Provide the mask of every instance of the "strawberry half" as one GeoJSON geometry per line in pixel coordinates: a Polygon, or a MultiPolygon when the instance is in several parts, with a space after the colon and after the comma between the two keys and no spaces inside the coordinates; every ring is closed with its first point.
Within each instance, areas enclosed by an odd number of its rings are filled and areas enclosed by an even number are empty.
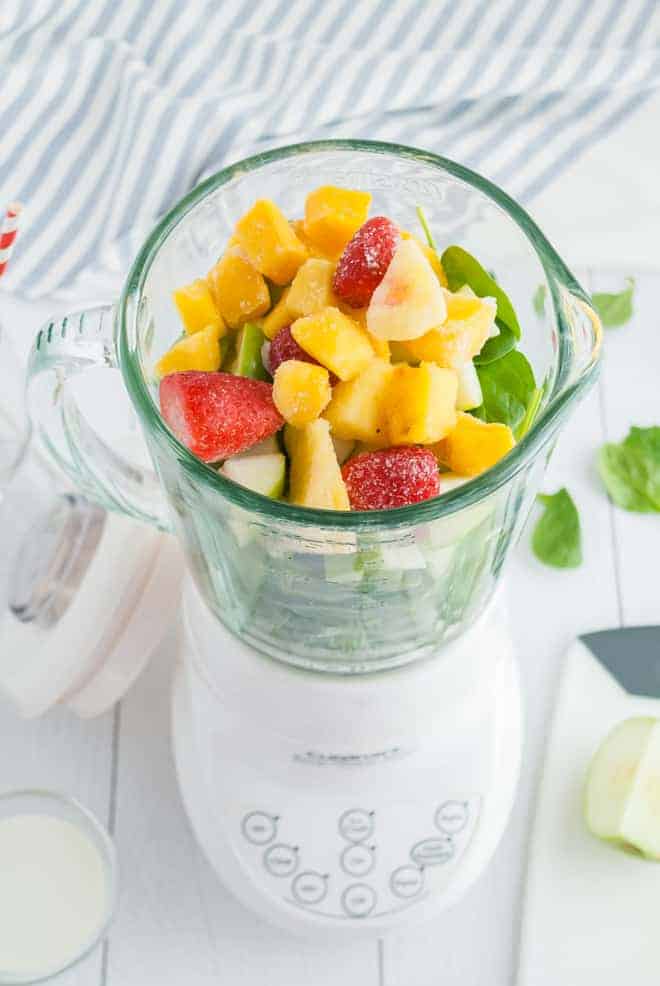
{"type": "Polygon", "coordinates": [[[378,216],[370,219],[359,228],[345,248],[337,264],[333,279],[333,289],[336,295],[351,307],[360,308],[367,306],[375,289],[383,278],[401,238],[399,228],[386,217],[378,216]]]}
{"type": "Polygon", "coordinates": [[[398,446],[385,449],[363,453],[349,460],[342,468],[341,472],[348,492],[351,508],[355,510],[369,510],[395,508],[423,501],[439,494],[440,486],[437,462],[430,450],[414,446],[398,446]]]}
{"type": "Polygon", "coordinates": [[[216,462],[243,451],[275,433],[284,423],[272,400],[272,384],[223,372],[186,371],[168,375],[161,380],[159,393],[161,412],[164,419],[179,440],[204,462],[216,462]]]}

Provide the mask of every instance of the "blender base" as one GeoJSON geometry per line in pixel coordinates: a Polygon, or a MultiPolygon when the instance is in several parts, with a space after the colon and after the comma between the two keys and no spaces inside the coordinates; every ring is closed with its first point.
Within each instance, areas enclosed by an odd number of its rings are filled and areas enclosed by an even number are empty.
{"type": "Polygon", "coordinates": [[[501,606],[493,604],[473,629],[444,647],[436,658],[394,670],[350,677],[301,671],[253,653],[216,621],[189,585],[185,602],[186,631],[173,691],[173,742],[180,789],[196,838],[223,883],[245,906],[276,925],[298,935],[371,936],[431,919],[464,893],[486,866],[503,834],[515,797],[521,753],[521,709],[518,673],[501,606]]]}

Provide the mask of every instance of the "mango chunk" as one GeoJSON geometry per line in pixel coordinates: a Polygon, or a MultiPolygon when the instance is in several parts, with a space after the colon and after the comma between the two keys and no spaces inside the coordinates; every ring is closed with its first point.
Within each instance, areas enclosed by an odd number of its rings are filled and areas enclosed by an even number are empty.
{"type": "Polygon", "coordinates": [[[364,369],[375,356],[374,350],[368,336],[357,323],[335,307],[327,307],[314,314],[300,318],[293,322],[291,329],[293,337],[303,349],[342,380],[350,380],[364,369]]]}
{"type": "Polygon", "coordinates": [[[337,302],[332,287],[334,264],[328,260],[316,258],[310,258],[299,268],[294,278],[288,293],[288,307],[295,317],[299,317],[313,314],[326,307],[335,306],[337,302]]]}
{"type": "Polygon", "coordinates": [[[189,336],[185,337],[173,345],[161,358],[156,365],[155,372],[159,378],[173,373],[192,370],[203,371],[217,371],[221,365],[221,348],[220,344],[221,328],[218,324],[212,324],[189,336]]]}
{"type": "Polygon", "coordinates": [[[367,325],[367,308],[355,309],[342,303],[338,307],[361,327],[367,334],[376,356],[390,362],[390,343],[386,340],[380,338],[368,332],[367,325]]]}
{"type": "Polygon", "coordinates": [[[218,324],[222,330],[226,331],[222,317],[215,303],[210,287],[205,279],[201,278],[173,292],[173,299],[181,317],[186,334],[192,334],[201,330],[212,324],[218,324]]]}
{"type": "Polygon", "coordinates": [[[315,420],[329,403],[332,393],[329,381],[329,373],[324,367],[297,360],[287,360],[279,365],[275,372],[272,395],[276,407],[287,422],[297,428],[301,428],[315,420]]]}
{"type": "Polygon", "coordinates": [[[284,285],[290,282],[298,269],[308,257],[304,244],[297,237],[283,213],[271,200],[261,199],[240,219],[236,226],[234,235],[256,269],[278,285],[284,285]]]}
{"type": "Polygon", "coordinates": [[[486,423],[466,413],[459,413],[455,427],[447,436],[432,449],[438,461],[460,476],[475,476],[485,471],[491,467],[514,447],[515,441],[512,431],[508,426],[500,423],[486,423]]]}
{"type": "Polygon", "coordinates": [[[265,313],[270,306],[270,296],[265,279],[256,269],[239,247],[234,246],[228,249],[207,275],[207,280],[216,305],[229,328],[235,328],[265,313]]]}
{"type": "Polygon", "coordinates": [[[354,234],[366,221],[372,196],[368,193],[331,186],[321,186],[306,197],[304,228],[309,240],[320,247],[329,256],[338,256],[354,234]]]}
{"type": "Polygon", "coordinates": [[[262,322],[262,329],[265,335],[269,339],[273,339],[281,329],[290,324],[295,318],[288,306],[288,300],[289,288],[286,288],[277,302],[264,318],[262,322]]]}
{"type": "Polygon", "coordinates": [[[412,367],[400,362],[394,366],[385,402],[385,413],[387,430],[391,444],[433,444],[446,436],[456,424],[457,377],[454,371],[441,368],[432,363],[423,363],[418,367],[412,367]]]}
{"type": "Polygon", "coordinates": [[[406,340],[405,347],[414,359],[432,361],[443,367],[457,369],[469,362],[479,353],[491,333],[496,313],[496,307],[494,301],[488,298],[483,299],[444,291],[447,308],[447,318],[443,324],[416,339],[406,340]]]}
{"type": "Polygon", "coordinates": [[[323,416],[330,422],[333,437],[370,443],[387,443],[389,439],[386,433],[384,413],[384,403],[388,388],[394,369],[389,363],[381,359],[373,359],[361,373],[350,381],[337,383],[333,389],[332,398],[323,416]]]}
{"type": "Polygon", "coordinates": [[[289,487],[289,500],[292,504],[308,507],[341,510],[350,510],[350,503],[330,434],[330,426],[323,418],[318,418],[301,429],[286,425],[284,431],[284,439],[290,462],[289,487]]]}
{"type": "Polygon", "coordinates": [[[290,220],[290,225],[296,236],[305,247],[309,258],[334,260],[337,258],[332,254],[325,252],[308,238],[306,234],[304,220],[290,220]]]}

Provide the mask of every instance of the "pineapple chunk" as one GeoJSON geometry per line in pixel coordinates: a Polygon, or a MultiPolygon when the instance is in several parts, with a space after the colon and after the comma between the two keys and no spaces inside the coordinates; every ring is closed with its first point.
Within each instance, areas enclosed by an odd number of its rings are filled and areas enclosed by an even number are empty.
{"type": "Polygon", "coordinates": [[[288,306],[288,297],[290,289],[286,288],[275,305],[262,321],[262,329],[266,337],[272,340],[278,333],[284,327],[291,324],[295,317],[290,310],[288,306]]]}
{"type": "Polygon", "coordinates": [[[368,332],[366,314],[367,316],[367,308],[355,309],[343,303],[339,303],[340,310],[358,324],[366,333],[377,357],[390,362],[390,344],[385,340],[377,337],[368,332]]]}
{"type": "Polygon", "coordinates": [[[417,339],[407,340],[405,344],[408,351],[414,359],[432,361],[441,366],[457,369],[469,362],[479,353],[491,333],[496,313],[496,305],[493,299],[470,297],[445,291],[447,318],[443,324],[417,339]]]}
{"type": "Polygon", "coordinates": [[[476,367],[471,360],[456,370],[458,383],[458,388],[456,404],[457,410],[463,411],[471,410],[480,406],[483,401],[483,397],[479,378],[476,367]]]}
{"type": "Polygon", "coordinates": [[[327,307],[314,314],[297,319],[290,328],[293,337],[303,349],[342,380],[349,380],[361,372],[375,356],[374,351],[368,336],[356,322],[334,307],[327,307]]]}
{"type": "Polygon", "coordinates": [[[332,395],[328,372],[324,367],[293,359],[286,361],[279,365],[275,373],[272,396],[276,407],[287,422],[297,428],[301,428],[315,420],[329,403],[332,395]]]}
{"type": "Polygon", "coordinates": [[[350,510],[350,503],[330,434],[329,423],[323,419],[319,418],[301,429],[285,426],[284,433],[285,446],[290,458],[289,497],[290,502],[300,506],[341,510],[350,510]]]}
{"type": "Polygon", "coordinates": [[[394,366],[385,402],[385,413],[389,438],[392,444],[406,444],[410,443],[429,444],[436,443],[450,432],[456,422],[457,377],[454,371],[441,368],[432,363],[422,363],[418,368],[401,363],[394,366]]]}
{"type": "Polygon", "coordinates": [[[219,324],[211,324],[205,328],[185,337],[173,345],[161,358],[156,365],[155,372],[158,377],[163,377],[171,373],[193,370],[202,371],[217,371],[221,366],[220,328],[219,324]]]}
{"type": "Polygon", "coordinates": [[[207,280],[216,304],[225,321],[232,329],[265,313],[270,306],[270,296],[265,279],[255,268],[239,247],[234,246],[228,249],[207,275],[207,280]]]}
{"type": "Polygon", "coordinates": [[[329,256],[338,256],[355,233],[367,219],[371,198],[369,193],[329,186],[321,186],[306,197],[304,227],[307,238],[319,247],[329,256]]]}
{"type": "Polygon", "coordinates": [[[455,428],[440,442],[432,450],[440,463],[448,467],[452,472],[462,476],[476,476],[491,467],[514,447],[515,443],[513,433],[509,427],[500,423],[486,423],[466,413],[459,413],[455,428]]]}
{"type": "Polygon", "coordinates": [[[333,389],[331,401],[325,412],[324,416],[330,423],[334,437],[371,443],[387,442],[384,417],[384,401],[394,369],[388,362],[374,358],[358,376],[349,381],[337,383],[333,389]]]}
{"type": "Polygon", "coordinates": [[[201,278],[173,292],[173,299],[181,317],[186,334],[191,335],[213,324],[220,325],[222,335],[226,330],[220,313],[213,298],[210,287],[205,279],[201,278]]]}
{"type": "Polygon", "coordinates": [[[304,244],[297,237],[285,216],[273,202],[267,199],[261,199],[240,219],[235,228],[235,236],[250,260],[257,270],[278,285],[284,285],[290,282],[298,269],[308,257],[304,244]]]}
{"type": "Polygon", "coordinates": [[[313,314],[324,308],[335,305],[337,300],[332,289],[334,266],[330,261],[311,257],[298,270],[289,290],[287,304],[294,317],[299,317],[313,314]]]}

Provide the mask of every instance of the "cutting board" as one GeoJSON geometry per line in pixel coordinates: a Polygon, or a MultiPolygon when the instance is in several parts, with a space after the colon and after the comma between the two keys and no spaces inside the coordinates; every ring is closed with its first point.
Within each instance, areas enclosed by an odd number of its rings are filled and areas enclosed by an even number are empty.
{"type": "Polygon", "coordinates": [[[588,635],[574,642],[566,658],[542,778],[530,846],[517,986],[660,986],[660,865],[614,849],[590,835],[583,822],[582,803],[585,775],[593,753],[611,728],[625,718],[640,715],[660,716],[660,628],[643,627],[588,635]]]}

